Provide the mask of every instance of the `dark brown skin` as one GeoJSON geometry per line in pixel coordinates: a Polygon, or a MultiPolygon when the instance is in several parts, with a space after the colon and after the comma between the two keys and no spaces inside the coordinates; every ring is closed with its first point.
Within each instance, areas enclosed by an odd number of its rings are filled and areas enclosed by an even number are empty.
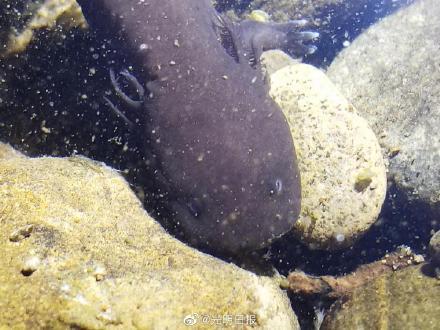
{"type": "MultiPolygon", "coordinates": [[[[136,64],[153,78],[150,82],[142,82],[152,94],[144,110],[146,131],[141,132],[150,143],[148,147],[159,160],[158,168],[171,198],[169,205],[175,215],[175,220],[182,228],[189,243],[201,246],[207,246],[220,253],[235,254],[264,247],[273,239],[289,231],[296,220],[300,209],[300,181],[291,134],[285,117],[269,96],[260,71],[250,66],[248,60],[255,48],[261,50],[265,47],[256,43],[248,28],[240,37],[241,26],[221,18],[208,0],[78,0],[93,29],[109,29],[125,41],[131,52],[136,54],[136,64]]],[[[270,33],[270,28],[281,38],[280,42],[288,42],[285,31],[275,30],[273,26],[256,23],[260,28],[260,36],[270,33]]]]}

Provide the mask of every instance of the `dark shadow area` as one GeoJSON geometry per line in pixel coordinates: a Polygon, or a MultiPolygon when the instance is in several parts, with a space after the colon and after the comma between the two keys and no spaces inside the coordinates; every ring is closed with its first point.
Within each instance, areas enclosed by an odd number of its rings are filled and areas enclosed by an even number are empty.
{"type": "MultiPolygon", "coordinates": [[[[145,158],[141,124],[133,132],[105,103],[103,98],[104,94],[116,103],[117,99],[109,79],[109,68],[117,71],[134,66],[126,54],[114,49],[123,49],[112,41],[100,38],[91,33],[73,29],[66,33],[41,30],[26,52],[0,61],[0,75],[5,87],[0,88],[0,141],[9,143],[15,148],[30,156],[68,156],[79,154],[104,163],[120,171],[126,177],[141,200],[145,200],[147,205],[153,204],[155,199],[153,186],[154,176],[150,174],[145,158]]],[[[124,112],[133,122],[140,122],[139,118],[142,114],[129,109],[124,112]]],[[[142,77],[143,71],[133,69],[138,77],[142,77]]]]}
{"type": "Polygon", "coordinates": [[[335,303],[336,299],[327,299],[323,301],[322,297],[307,297],[307,298],[297,295],[295,295],[289,292],[288,294],[289,298],[292,303],[292,307],[296,315],[297,315],[301,330],[317,330],[315,320],[318,316],[319,313],[324,313],[335,303]]]}
{"type": "Polygon", "coordinates": [[[378,21],[382,18],[391,14],[397,10],[413,2],[415,0],[375,0],[373,1],[346,1],[342,4],[325,6],[318,9],[319,15],[313,18],[317,25],[317,29],[320,33],[320,37],[315,44],[318,48],[316,52],[307,58],[307,63],[320,67],[328,67],[340,51],[357,37],[370,26],[378,21]]]}
{"type": "Polygon", "coordinates": [[[238,12],[242,12],[246,10],[252,2],[252,0],[217,0],[216,3],[216,9],[219,11],[224,11],[233,9],[234,10],[238,12]]]}
{"type": "Polygon", "coordinates": [[[423,265],[421,269],[421,272],[426,276],[433,277],[431,278],[436,278],[440,279],[440,265],[437,265],[432,263],[428,263],[424,265],[423,265]]]}

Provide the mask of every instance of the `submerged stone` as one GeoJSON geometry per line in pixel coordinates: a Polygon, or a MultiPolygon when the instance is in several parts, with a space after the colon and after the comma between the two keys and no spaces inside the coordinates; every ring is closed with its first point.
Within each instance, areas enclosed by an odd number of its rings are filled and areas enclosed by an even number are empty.
{"type": "MultiPolygon", "coordinates": [[[[440,32],[440,8],[436,0],[420,0],[373,25],[359,36],[353,43],[339,54],[328,69],[327,73],[341,91],[354,105],[362,116],[367,120],[379,138],[384,153],[389,157],[389,176],[407,201],[423,204],[425,210],[433,212],[427,219],[437,218],[440,213],[440,134],[438,128],[440,124],[440,72],[438,68],[440,64],[440,56],[438,50],[438,36],[440,32]]],[[[403,202],[403,208],[409,202],[403,202]]]]}
{"type": "Polygon", "coordinates": [[[352,106],[321,71],[309,65],[301,64],[291,64],[275,72],[270,76],[272,96],[282,109],[288,120],[295,144],[301,176],[302,203],[300,217],[294,227],[294,235],[311,248],[328,249],[338,249],[351,246],[377,219],[386,195],[386,171],[380,147],[376,137],[365,120],[358,115],[352,106]]]}
{"type": "Polygon", "coordinates": [[[424,265],[411,266],[391,274],[384,275],[356,290],[348,300],[338,302],[334,305],[325,319],[321,329],[325,330],[338,329],[438,329],[439,324],[440,306],[439,302],[440,288],[438,279],[424,275],[423,269],[424,265]]]}
{"type": "Polygon", "coordinates": [[[212,328],[215,318],[226,317],[220,321],[233,328],[241,328],[240,322],[252,322],[252,327],[264,329],[298,329],[298,324],[286,295],[280,290],[276,280],[256,275],[191,248],[167,234],[145,211],[125,180],[115,171],[104,165],[82,157],[60,158],[28,158],[14,154],[10,148],[0,145],[1,154],[0,163],[0,317],[0,328],[24,328],[31,324],[33,329],[54,328],[111,329],[187,329],[184,320],[197,322],[198,328],[212,328]]]}

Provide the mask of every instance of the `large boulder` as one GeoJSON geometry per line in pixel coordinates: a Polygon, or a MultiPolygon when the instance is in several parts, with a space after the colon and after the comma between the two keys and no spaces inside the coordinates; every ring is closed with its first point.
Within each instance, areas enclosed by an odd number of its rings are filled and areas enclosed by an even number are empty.
{"type": "Polygon", "coordinates": [[[371,282],[355,290],[350,298],[337,302],[326,317],[321,329],[325,330],[336,329],[416,329],[433,330],[439,328],[440,303],[439,304],[440,289],[439,280],[425,275],[423,269],[427,264],[413,266],[388,274],[383,275],[371,282]]]}
{"type": "Polygon", "coordinates": [[[200,328],[212,328],[216,323],[242,329],[243,324],[263,329],[298,329],[298,323],[285,293],[281,291],[275,279],[259,276],[188,247],[168,234],[146,212],[124,179],[115,170],[82,157],[60,158],[27,158],[4,145],[0,145],[0,305],[0,328],[26,328],[30,326],[34,329],[61,328],[101,329],[186,329],[184,322],[195,320],[200,328]]]}
{"type": "Polygon", "coordinates": [[[309,65],[301,64],[291,64],[273,73],[270,77],[271,85],[270,94],[282,109],[289,123],[295,144],[301,176],[302,199],[301,214],[294,228],[295,236],[312,248],[329,249],[337,249],[349,246],[375,222],[381,209],[386,194],[386,173],[382,155],[377,139],[365,120],[358,115],[353,107],[335,87],[323,72],[309,65]]]}
{"type": "Polygon", "coordinates": [[[338,56],[329,68],[327,74],[367,120],[380,139],[380,143],[390,160],[389,174],[406,200],[421,202],[434,212],[434,219],[438,218],[440,206],[440,129],[440,86],[438,82],[440,78],[440,53],[438,49],[440,30],[440,8],[436,0],[421,0],[395,14],[385,18],[366,31],[338,56]]]}

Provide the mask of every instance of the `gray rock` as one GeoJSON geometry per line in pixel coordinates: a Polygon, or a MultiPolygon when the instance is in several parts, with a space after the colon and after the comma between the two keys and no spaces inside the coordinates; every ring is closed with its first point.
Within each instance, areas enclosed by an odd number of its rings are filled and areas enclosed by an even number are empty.
{"type": "Polygon", "coordinates": [[[322,23],[328,29],[328,22],[336,18],[338,20],[363,15],[367,12],[373,11],[386,13],[385,12],[409,3],[414,0],[384,0],[380,1],[364,0],[358,0],[354,1],[346,0],[253,0],[248,7],[250,11],[257,9],[266,11],[276,20],[284,20],[302,17],[316,17],[326,13],[333,13],[326,18],[312,23],[319,25],[322,23]]]}
{"type": "Polygon", "coordinates": [[[432,237],[429,244],[429,250],[432,262],[436,267],[440,267],[440,231],[437,231],[432,237]]]}
{"type": "Polygon", "coordinates": [[[440,34],[440,8],[436,0],[421,0],[374,25],[364,33],[337,57],[328,70],[328,75],[355,106],[363,117],[367,119],[375,132],[380,138],[381,146],[390,159],[389,173],[407,200],[422,202],[435,212],[439,212],[440,198],[440,124],[440,54],[439,50],[440,34]]]}

